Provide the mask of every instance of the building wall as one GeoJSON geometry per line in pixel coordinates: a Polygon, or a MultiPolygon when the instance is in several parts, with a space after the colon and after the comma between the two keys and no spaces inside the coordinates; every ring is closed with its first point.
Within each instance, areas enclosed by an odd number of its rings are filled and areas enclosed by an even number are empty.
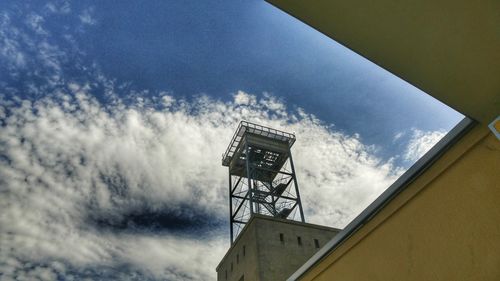
{"type": "Polygon", "coordinates": [[[461,139],[423,174],[422,174],[370,221],[325,258],[310,269],[300,280],[340,280],[344,281],[379,280],[500,280],[500,141],[482,125],[479,125],[461,139]]]}
{"type": "Polygon", "coordinates": [[[244,280],[259,281],[277,281],[284,280],[297,269],[339,231],[338,229],[280,219],[261,215],[254,215],[250,221],[222,260],[217,268],[217,281],[241,281],[244,275],[244,280]],[[298,237],[300,237],[301,244],[299,246],[298,237]],[[315,238],[319,242],[316,247],[315,238]],[[245,255],[243,255],[243,247],[245,247],[245,255]]]}
{"type": "Polygon", "coordinates": [[[242,276],[244,276],[244,280],[258,280],[258,269],[256,265],[258,264],[257,256],[256,229],[255,224],[249,222],[243,231],[236,239],[216,269],[217,273],[217,281],[241,281],[242,276]],[[233,265],[231,271],[231,264],[233,265]]]}
{"type": "Polygon", "coordinates": [[[266,0],[325,34],[345,46],[405,80],[456,110],[480,122],[487,124],[497,117],[500,104],[500,62],[500,37],[498,32],[500,24],[500,1],[496,0],[473,1],[469,0],[429,0],[407,1],[381,0],[374,1],[316,0],[266,0]]]}
{"type": "Polygon", "coordinates": [[[335,235],[339,230],[321,226],[274,219],[263,218],[258,220],[256,227],[256,232],[258,241],[257,245],[258,249],[257,253],[258,257],[260,278],[259,281],[276,281],[285,280],[335,235]],[[315,238],[318,242],[318,248],[315,244],[315,238]]]}

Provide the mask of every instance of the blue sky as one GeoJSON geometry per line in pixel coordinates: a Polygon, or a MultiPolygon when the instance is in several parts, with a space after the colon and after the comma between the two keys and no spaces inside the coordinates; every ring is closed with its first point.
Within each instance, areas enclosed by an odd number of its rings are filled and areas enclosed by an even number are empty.
{"type": "Polygon", "coordinates": [[[239,120],[245,119],[296,133],[298,140],[293,151],[308,221],[338,227],[344,226],[462,118],[459,114],[412,86],[274,7],[260,0],[228,1],[22,1],[2,1],[0,9],[0,182],[4,196],[0,200],[0,208],[7,211],[0,218],[0,265],[5,277],[36,276],[50,280],[75,278],[175,280],[214,280],[216,263],[227,249],[228,238],[226,172],[220,165],[220,158],[239,120]],[[200,266],[191,266],[183,261],[194,257],[200,266]]]}

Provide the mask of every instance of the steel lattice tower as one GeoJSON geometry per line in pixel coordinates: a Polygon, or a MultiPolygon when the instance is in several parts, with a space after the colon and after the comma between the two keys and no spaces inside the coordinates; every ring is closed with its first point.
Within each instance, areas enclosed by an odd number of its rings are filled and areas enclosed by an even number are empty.
{"type": "Polygon", "coordinates": [[[304,216],[296,177],[291,152],[290,150],[295,141],[295,135],[244,121],[241,121],[222,159],[222,165],[229,167],[229,188],[230,226],[231,244],[254,213],[304,222],[304,216]]]}

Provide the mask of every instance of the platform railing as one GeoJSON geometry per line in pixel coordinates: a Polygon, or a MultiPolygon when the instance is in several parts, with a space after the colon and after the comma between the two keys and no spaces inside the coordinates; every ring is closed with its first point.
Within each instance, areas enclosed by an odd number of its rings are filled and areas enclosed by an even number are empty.
{"type": "Polygon", "coordinates": [[[237,129],[234,134],[228,147],[225,152],[222,156],[222,165],[228,165],[229,161],[232,157],[242,138],[246,131],[255,134],[270,138],[288,142],[291,147],[295,141],[295,136],[294,134],[271,128],[246,121],[241,121],[237,129]]]}

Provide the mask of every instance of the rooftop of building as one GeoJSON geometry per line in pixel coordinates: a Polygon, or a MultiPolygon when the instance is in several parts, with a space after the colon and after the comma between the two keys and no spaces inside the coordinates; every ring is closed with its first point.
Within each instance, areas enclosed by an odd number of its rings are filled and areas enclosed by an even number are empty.
{"type": "Polygon", "coordinates": [[[216,269],[218,271],[221,265],[234,247],[237,247],[238,243],[251,226],[261,221],[271,221],[277,223],[281,223],[290,225],[294,225],[304,227],[330,231],[335,232],[340,232],[341,229],[314,224],[285,219],[258,214],[253,214],[252,216],[239,234],[229,248],[226,253],[217,266],[216,269]]]}

